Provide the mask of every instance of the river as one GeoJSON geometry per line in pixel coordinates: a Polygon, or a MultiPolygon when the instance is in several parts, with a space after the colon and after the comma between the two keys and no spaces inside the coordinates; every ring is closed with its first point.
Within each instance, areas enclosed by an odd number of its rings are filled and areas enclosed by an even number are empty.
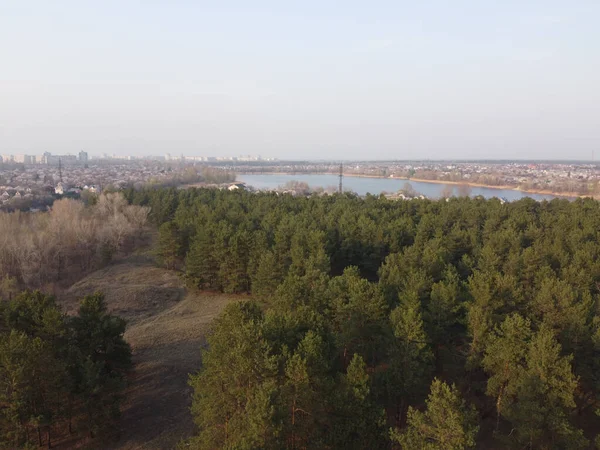
{"type": "MultiPolygon", "coordinates": [[[[383,192],[397,192],[408,182],[418,193],[432,199],[440,198],[445,186],[451,186],[457,195],[457,186],[451,185],[413,181],[399,179],[358,177],[344,176],[343,181],[343,190],[352,191],[359,195],[373,194],[378,195],[383,192]]],[[[339,183],[339,176],[327,174],[238,174],[236,179],[256,189],[265,190],[272,190],[284,185],[291,180],[307,183],[311,188],[326,188],[332,187],[336,189],[339,183]]],[[[471,197],[482,195],[485,199],[496,197],[511,201],[517,200],[525,197],[529,197],[539,201],[544,200],[550,200],[558,197],[551,195],[537,194],[507,189],[497,189],[485,187],[471,187],[471,197]]]]}

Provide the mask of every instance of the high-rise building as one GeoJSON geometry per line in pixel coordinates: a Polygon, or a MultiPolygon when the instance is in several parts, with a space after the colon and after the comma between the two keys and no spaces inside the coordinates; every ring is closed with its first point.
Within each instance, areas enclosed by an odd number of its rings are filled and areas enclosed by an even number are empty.
{"type": "Polygon", "coordinates": [[[19,163],[30,164],[34,164],[36,161],[36,157],[31,155],[17,154],[18,155],[14,155],[14,157],[13,161],[19,163]]]}
{"type": "Polygon", "coordinates": [[[75,164],[77,161],[77,156],[73,155],[53,155],[49,152],[45,152],[41,159],[41,164],[52,165],[58,165],[60,160],[63,164],[75,164]]]}
{"type": "Polygon", "coordinates": [[[83,163],[87,163],[88,161],[88,153],[84,151],[80,151],[79,154],[79,158],[78,156],[79,161],[83,163]]]}

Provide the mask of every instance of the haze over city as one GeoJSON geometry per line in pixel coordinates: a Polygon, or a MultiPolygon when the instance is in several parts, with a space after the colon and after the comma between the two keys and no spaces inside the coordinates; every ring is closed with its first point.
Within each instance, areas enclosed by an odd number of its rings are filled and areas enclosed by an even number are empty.
{"type": "Polygon", "coordinates": [[[152,2],[4,1],[0,5],[0,153],[72,153],[131,155],[157,154],[226,156],[253,154],[284,159],[446,159],[450,158],[531,159],[591,159],[594,151],[600,156],[600,91],[597,81],[600,65],[599,1],[464,2],[319,2],[311,0],[299,3],[267,1],[251,2],[152,2]]]}

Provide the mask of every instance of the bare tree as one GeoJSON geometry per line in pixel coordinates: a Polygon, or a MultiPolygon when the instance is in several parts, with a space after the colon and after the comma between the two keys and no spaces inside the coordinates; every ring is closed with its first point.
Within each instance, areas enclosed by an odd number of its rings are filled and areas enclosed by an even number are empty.
{"type": "Polygon", "coordinates": [[[470,186],[466,184],[462,184],[457,187],[458,192],[458,195],[461,197],[468,197],[471,193],[472,190],[470,186]]]}
{"type": "Polygon", "coordinates": [[[442,189],[441,196],[443,198],[448,198],[453,196],[454,190],[453,186],[449,185],[447,185],[442,189]]]}
{"type": "Polygon", "coordinates": [[[83,202],[70,199],[63,199],[56,201],[48,213],[24,214],[19,212],[9,213],[0,213],[0,274],[13,278],[26,287],[37,288],[51,283],[74,279],[94,267],[97,262],[110,260],[106,256],[108,251],[111,256],[123,250],[126,242],[133,242],[136,235],[140,237],[147,222],[149,208],[129,205],[124,197],[117,192],[99,196],[97,205],[86,207],[83,202]]]}

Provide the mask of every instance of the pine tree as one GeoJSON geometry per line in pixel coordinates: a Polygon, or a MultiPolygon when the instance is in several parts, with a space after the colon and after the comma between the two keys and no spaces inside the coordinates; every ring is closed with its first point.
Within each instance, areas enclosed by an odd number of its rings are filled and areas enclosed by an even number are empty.
{"type": "Polygon", "coordinates": [[[70,362],[74,393],[82,399],[86,413],[88,430],[92,436],[119,416],[120,393],[125,386],[125,373],[131,366],[131,350],[123,337],[126,325],[125,320],[109,314],[102,294],[87,295],[81,302],[78,315],[71,319],[70,353],[70,362]]]}
{"type": "Polygon", "coordinates": [[[252,294],[259,298],[267,298],[274,294],[278,285],[282,282],[281,274],[274,255],[271,251],[267,250],[260,257],[256,271],[252,279],[252,294]]]}
{"type": "Polygon", "coordinates": [[[219,263],[215,258],[214,251],[213,236],[210,227],[202,227],[197,232],[191,243],[190,248],[186,256],[185,263],[185,273],[189,284],[201,289],[214,289],[218,288],[218,279],[219,263]]]}
{"type": "Polygon", "coordinates": [[[45,428],[47,446],[51,446],[51,426],[60,419],[65,406],[66,388],[66,368],[64,362],[54,357],[50,344],[45,342],[41,338],[27,336],[24,332],[13,329],[10,333],[0,337],[0,402],[3,406],[0,410],[0,445],[4,444],[12,448],[26,444],[29,439],[29,428],[36,428],[39,446],[43,444],[42,431],[45,428]]]}
{"type": "Polygon", "coordinates": [[[181,243],[181,238],[177,224],[174,222],[170,221],[162,224],[159,229],[159,235],[156,252],[156,256],[161,264],[168,269],[172,269],[176,268],[181,259],[183,250],[181,243]]]}
{"type": "Polygon", "coordinates": [[[434,284],[431,289],[430,298],[426,305],[424,317],[427,330],[434,347],[447,346],[457,337],[455,328],[459,321],[459,314],[462,308],[462,304],[459,279],[458,274],[451,265],[446,271],[444,279],[434,284]]]}
{"type": "Polygon", "coordinates": [[[332,299],[331,306],[334,330],[344,365],[348,363],[354,353],[358,353],[369,365],[374,366],[384,357],[383,347],[389,325],[387,320],[388,308],[383,296],[378,286],[360,277],[357,267],[350,267],[345,269],[343,275],[332,279],[330,283],[329,295],[332,299]]]}
{"type": "Polygon", "coordinates": [[[545,448],[549,446],[558,446],[566,448],[581,448],[587,444],[582,433],[571,425],[569,418],[571,410],[575,408],[574,393],[577,386],[577,378],[572,374],[571,363],[572,357],[561,356],[561,348],[550,329],[546,326],[533,335],[530,328],[530,322],[516,313],[506,319],[490,339],[483,360],[483,367],[489,374],[487,393],[495,398],[497,413],[497,421],[496,430],[498,430],[500,418],[504,417],[512,423],[513,430],[511,434],[517,441],[532,448],[545,448]]]}
{"type": "Polygon", "coordinates": [[[203,368],[199,373],[190,377],[190,384],[194,390],[192,408],[192,413],[200,431],[199,435],[190,442],[193,448],[203,449],[224,448],[255,448],[248,443],[269,442],[275,438],[281,426],[277,419],[276,394],[273,383],[277,367],[277,358],[272,355],[270,346],[262,334],[262,313],[256,304],[247,302],[229,304],[224,312],[215,322],[214,332],[208,337],[208,348],[203,353],[203,368]]]}
{"type": "Polygon", "coordinates": [[[229,293],[235,293],[248,292],[250,288],[250,282],[247,269],[249,249],[249,240],[248,233],[241,231],[237,231],[230,239],[228,244],[227,255],[220,265],[219,274],[220,283],[224,292],[229,293]]]}
{"type": "Polygon", "coordinates": [[[358,354],[354,354],[348,366],[345,374],[341,376],[335,391],[335,412],[333,416],[333,431],[328,434],[328,442],[332,448],[347,448],[352,449],[381,448],[385,447],[385,411],[375,401],[371,388],[371,382],[365,362],[358,354]]]}
{"type": "Polygon", "coordinates": [[[403,298],[402,304],[394,309],[389,316],[393,332],[393,339],[390,345],[390,369],[386,372],[387,384],[387,397],[392,400],[392,404],[395,409],[396,424],[400,424],[407,405],[424,397],[430,384],[433,368],[433,355],[429,347],[426,334],[423,329],[423,323],[420,312],[420,306],[417,298],[413,296],[403,298]]]}
{"type": "Polygon", "coordinates": [[[461,450],[475,447],[475,438],[479,428],[477,424],[477,416],[473,407],[467,406],[454,385],[450,386],[435,378],[431,385],[431,391],[427,400],[425,413],[410,407],[408,413],[408,421],[406,429],[402,431],[392,429],[391,436],[392,440],[400,444],[402,449],[411,450],[415,449],[430,450],[461,450]]]}
{"type": "Polygon", "coordinates": [[[495,398],[497,418],[496,425],[496,432],[498,432],[500,420],[505,408],[510,408],[515,398],[517,387],[523,377],[525,368],[525,359],[527,352],[527,348],[531,335],[530,322],[516,313],[506,318],[491,338],[485,350],[485,355],[482,362],[484,370],[491,375],[487,384],[487,394],[495,398]]]}
{"type": "Polygon", "coordinates": [[[539,324],[543,323],[558,333],[559,341],[566,352],[572,353],[580,350],[582,346],[587,345],[586,338],[590,333],[589,324],[593,303],[590,293],[579,296],[567,282],[553,277],[542,280],[540,287],[531,303],[531,309],[539,324]]]}
{"type": "Polygon", "coordinates": [[[522,443],[528,444],[530,448],[561,448],[576,449],[585,448],[588,444],[582,432],[570,423],[570,412],[575,408],[574,393],[577,386],[577,378],[573,375],[571,367],[571,357],[561,356],[561,348],[550,329],[544,327],[533,336],[527,350],[526,359],[526,369],[520,378],[515,393],[516,401],[506,412],[506,416],[512,423],[516,431],[516,438],[522,443]]]}
{"type": "Polygon", "coordinates": [[[292,449],[306,448],[309,443],[315,444],[315,439],[318,435],[319,430],[317,425],[318,415],[316,415],[315,406],[319,398],[311,379],[306,359],[296,352],[287,362],[285,368],[285,379],[282,389],[282,394],[287,411],[284,430],[286,438],[286,447],[292,449]]]}

